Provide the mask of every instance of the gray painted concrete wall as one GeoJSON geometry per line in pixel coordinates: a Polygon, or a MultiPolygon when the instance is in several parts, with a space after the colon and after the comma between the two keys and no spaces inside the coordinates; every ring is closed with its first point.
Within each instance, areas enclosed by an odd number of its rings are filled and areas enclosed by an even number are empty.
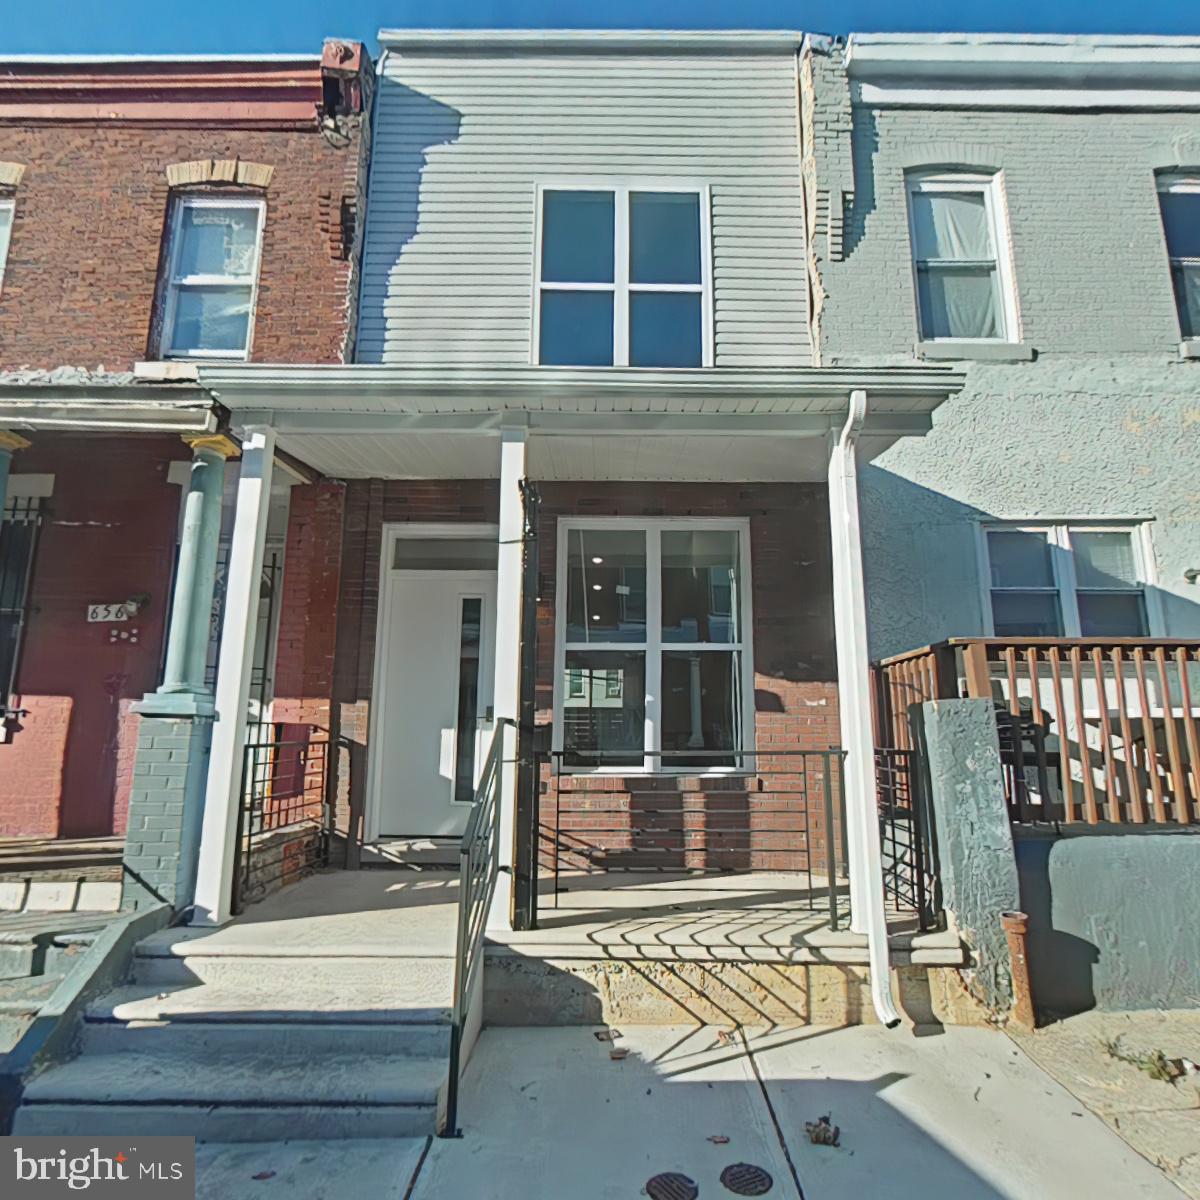
{"type": "Polygon", "coordinates": [[[1040,1012],[1063,1015],[1095,1008],[1110,1011],[1200,1007],[1200,852],[1200,831],[1067,827],[1060,836],[1049,831],[1019,830],[1015,841],[1022,905],[1030,918],[1029,952],[1035,1001],[1040,1012]]]}
{"type": "Polygon", "coordinates": [[[1200,637],[1200,587],[1185,583],[1182,572],[1200,561],[1200,360],[1183,361],[1155,187],[1155,170],[1200,165],[1200,114],[900,109],[851,106],[839,60],[815,57],[811,63],[815,103],[813,151],[822,200],[812,239],[814,266],[826,295],[819,319],[821,360],[824,366],[914,361],[918,336],[904,187],[905,170],[936,164],[1001,171],[1006,196],[1022,339],[1037,357],[1020,363],[966,362],[967,388],[935,415],[932,435],[899,443],[862,471],[863,519],[873,655],[897,653],[943,637],[984,633],[976,531],[982,518],[1149,518],[1166,634],[1200,637]]]}
{"type": "Polygon", "coordinates": [[[1018,894],[1012,835],[1005,802],[996,723],[991,704],[982,700],[944,700],[921,705],[921,717],[945,906],[974,955],[977,964],[970,976],[970,989],[992,1012],[1007,1013],[1013,1004],[1009,953],[999,914],[1017,908],[1018,894]]]}
{"type": "Polygon", "coordinates": [[[711,187],[715,365],[802,366],[809,363],[804,235],[800,187],[795,53],[777,52],[739,54],[656,52],[648,45],[645,52],[439,52],[435,47],[389,52],[381,62],[367,216],[358,348],[359,361],[426,365],[463,363],[528,364],[531,360],[536,190],[537,182],[673,181],[711,187]]]}

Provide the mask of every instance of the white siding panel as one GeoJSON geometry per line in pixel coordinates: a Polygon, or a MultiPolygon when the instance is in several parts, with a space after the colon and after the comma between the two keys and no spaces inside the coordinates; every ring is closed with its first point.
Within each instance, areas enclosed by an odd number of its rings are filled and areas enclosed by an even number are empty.
{"type": "Polygon", "coordinates": [[[366,232],[358,352],[361,361],[416,365],[531,362],[536,184],[550,179],[675,181],[708,185],[711,191],[715,364],[800,367],[811,363],[797,137],[795,65],[792,55],[573,54],[472,56],[431,51],[386,55],[379,86],[366,232]]]}

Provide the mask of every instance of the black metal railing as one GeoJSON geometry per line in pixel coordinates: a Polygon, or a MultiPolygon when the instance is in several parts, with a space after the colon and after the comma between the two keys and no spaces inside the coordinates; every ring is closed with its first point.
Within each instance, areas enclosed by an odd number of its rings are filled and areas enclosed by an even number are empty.
{"type": "Polygon", "coordinates": [[[942,904],[934,824],[926,799],[927,791],[920,770],[921,760],[915,750],[881,749],[876,751],[876,774],[885,898],[897,912],[915,914],[922,929],[935,928],[941,920],[942,904]]]}
{"type": "Polygon", "coordinates": [[[617,871],[699,872],[774,871],[793,873],[804,883],[798,895],[810,911],[827,910],[829,926],[836,930],[847,915],[843,750],[772,750],[664,751],[651,754],[661,770],[651,773],[620,763],[621,752],[585,751],[586,767],[575,767],[572,752],[554,751],[541,754],[539,864],[553,876],[553,903],[557,907],[563,869],[586,873],[617,871]]]}
{"type": "Polygon", "coordinates": [[[460,847],[459,893],[448,1078],[445,1114],[440,1133],[444,1137],[459,1137],[458,1116],[459,1089],[467,1030],[476,1001],[475,988],[484,959],[483,937],[499,871],[499,818],[503,773],[503,751],[505,728],[513,723],[504,718],[497,720],[491,744],[482,766],[470,813],[460,847]]]}
{"type": "Polygon", "coordinates": [[[14,498],[5,505],[0,494],[0,742],[6,741],[14,731],[23,713],[10,705],[15,689],[24,630],[28,615],[32,570],[43,511],[41,500],[36,498],[14,498]]]}
{"type": "Polygon", "coordinates": [[[244,751],[233,877],[232,911],[236,914],[279,887],[328,864],[333,822],[334,798],[329,731],[307,724],[271,723],[252,727],[244,751]]]}

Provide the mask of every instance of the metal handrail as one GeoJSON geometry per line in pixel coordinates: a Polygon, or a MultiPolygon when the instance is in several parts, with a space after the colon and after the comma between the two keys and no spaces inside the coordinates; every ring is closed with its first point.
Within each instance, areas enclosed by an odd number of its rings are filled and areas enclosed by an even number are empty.
{"type": "Polygon", "coordinates": [[[483,764],[460,848],[459,898],[446,1110],[440,1137],[460,1137],[457,1119],[464,1033],[470,1010],[472,991],[483,958],[482,949],[483,936],[499,870],[499,804],[502,787],[502,753],[505,727],[514,724],[509,718],[499,718],[496,723],[491,744],[483,764]]]}

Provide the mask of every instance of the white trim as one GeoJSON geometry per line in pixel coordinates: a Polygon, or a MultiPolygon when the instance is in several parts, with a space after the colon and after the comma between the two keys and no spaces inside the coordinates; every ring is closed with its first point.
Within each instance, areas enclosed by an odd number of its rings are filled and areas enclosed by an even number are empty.
{"type": "MultiPolygon", "coordinates": [[[[379,598],[372,669],[372,686],[369,710],[364,816],[364,842],[374,842],[380,835],[382,769],[379,762],[381,730],[385,728],[386,669],[389,650],[388,641],[394,602],[392,576],[401,573],[393,568],[395,542],[404,539],[462,539],[498,537],[498,526],[490,523],[387,522],[382,525],[379,550],[378,593],[379,598]]],[[[478,571],[462,573],[482,575],[486,572],[478,571]]],[[[404,571],[407,576],[422,572],[404,571]]]]}
{"type": "Polygon", "coordinates": [[[618,177],[557,177],[540,180],[535,184],[534,245],[530,365],[548,369],[565,369],[540,362],[540,315],[542,292],[593,291],[613,294],[613,368],[671,371],[712,368],[715,358],[712,244],[712,208],[711,187],[707,182],[622,176],[618,177]],[[586,191],[613,195],[614,212],[613,283],[554,281],[542,280],[545,192],[586,191]],[[642,192],[696,195],[699,212],[699,242],[701,281],[697,284],[665,284],[630,283],[629,276],[631,194],[642,192]],[[699,294],[701,305],[701,363],[691,368],[650,367],[629,367],[629,320],[630,296],[633,292],[699,294]]]}
{"type": "Polygon", "coordinates": [[[1200,89],[1104,88],[1045,88],[948,86],[910,87],[851,80],[851,94],[854,104],[878,107],[1046,110],[1076,110],[1111,109],[1183,111],[1200,110],[1200,89]]]}
{"type": "Polygon", "coordinates": [[[796,53],[803,44],[804,34],[799,31],[784,30],[512,29],[409,29],[383,28],[378,31],[378,40],[388,50],[418,49],[473,53],[512,50],[539,53],[593,49],[600,52],[635,51],[639,53],[717,51],[738,54],[761,53],[796,53]]]}
{"type": "Polygon", "coordinates": [[[13,226],[15,219],[15,197],[9,196],[0,196],[0,294],[2,294],[6,263],[10,245],[13,226]]]}
{"type": "Polygon", "coordinates": [[[1019,310],[1002,172],[986,173],[938,169],[918,170],[905,172],[905,193],[918,342],[934,345],[970,345],[1015,344],[1021,341],[1019,310]],[[999,337],[987,338],[976,335],[938,338],[926,333],[921,326],[919,277],[919,261],[913,201],[915,195],[924,192],[958,192],[983,196],[993,255],[990,260],[979,260],[978,264],[995,270],[1004,330],[999,337]]]}
{"type": "Polygon", "coordinates": [[[247,360],[252,348],[256,313],[266,208],[265,200],[260,197],[231,196],[183,192],[172,199],[167,265],[163,286],[163,314],[159,336],[160,352],[162,358],[194,360],[247,360]],[[176,272],[183,241],[180,231],[185,210],[199,208],[222,209],[239,208],[253,210],[257,217],[255,244],[251,269],[246,275],[205,275],[181,277],[176,272]],[[245,344],[241,350],[177,349],[172,345],[179,292],[184,288],[200,288],[204,287],[249,288],[250,295],[245,344]]]}
{"type": "Polygon", "coordinates": [[[991,580],[988,534],[994,531],[1014,531],[1044,534],[1050,549],[1054,588],[1016,587],[1009,590],[1025,593],[1034,592],[1055,593],[1064,638],[1082,637],[1078,600],[1079,594],[1104,590],[1079,587],[1076,576],[1074,556],[1070,541],[1072,532],[1112,532],[1129,534],[1138,586],[1113,591],[1141,592],[1146,623],[1146,636],[1166,637],[1164,608],[1157,593],[1158,582],[1150,520],[1135,518],[1101,518],[1045,519],[1023,520],[980,519],[976,525],[977,560],[982,598],[983,636],[996,637],[992,599],[994,589],[991,580]]]}
{"type": "Polygon", "coordinates": [[[559,516],[556,531],[556,571],[552,706],[553,717],[551,747],[556,754],[564,749],[564,689],[566,642],[568,534],[573,529],[628,529],[646,533],[646,635],[640,642],[589,642],[586,648],[596,651],[639,652],[644,655],[645,728],[642,766],[560,767],[563,775],[683,775],[689,777],[717,777],[753,772],[754,764],[725,767],[666,767],[653,754],[661,750],[661,661],[664,653],[697,649],[705,651],[732,651],[740,654],[741,716],[741,750],[755,749],[753,585],[749,517],[633,516],[559,516]],[[741,584],[738,594],[740,641],[727,643],[663,643],[661,636],[661,536],[651,537],[668,529],[730,530],[739,534],[739,568],[741,584]]]}

